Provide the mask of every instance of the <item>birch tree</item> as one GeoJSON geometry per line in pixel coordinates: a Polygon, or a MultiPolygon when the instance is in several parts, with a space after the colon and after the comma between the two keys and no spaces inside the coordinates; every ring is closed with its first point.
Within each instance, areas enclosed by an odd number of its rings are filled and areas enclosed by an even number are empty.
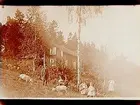
{"type": "Polygon", "coordinates": [[[80,42],[81,28],[82,24],[86,25],[86,20],[89,18],[91,18],[97,15],[97,14],[101,14],[103,9],[103,7],[97,6],[68,6],[70,7],[66,7],[66,8],[68,12],[68,18],[70,22],[74,22],[73,21],[75,18],[78,26],[78,30],[77,41],[78,42],[77,47],[77,86],[79,86],[80,80],[80,42]]]}

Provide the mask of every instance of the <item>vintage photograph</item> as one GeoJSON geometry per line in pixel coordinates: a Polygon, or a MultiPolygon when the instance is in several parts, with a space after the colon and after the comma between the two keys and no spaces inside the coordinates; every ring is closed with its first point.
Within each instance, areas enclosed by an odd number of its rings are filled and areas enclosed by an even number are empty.
{"type": "Polygon", "coordinates": [[[14,6],[0,5],[0,49],[1,47],[0,56],[0,97],[3,98],[87,98],[85,99],[92,98],[92,99],[99,98],[140,98],[140,11],[140,5],[132,6],[125,6],[121,5],[115,6],[47,6],[14,6]]]}

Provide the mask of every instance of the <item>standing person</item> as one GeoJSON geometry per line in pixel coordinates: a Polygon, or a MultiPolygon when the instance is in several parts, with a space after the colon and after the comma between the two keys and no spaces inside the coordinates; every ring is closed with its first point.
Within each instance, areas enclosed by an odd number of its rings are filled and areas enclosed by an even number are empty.
{"type": "Polygon", "coordinates": [[[90,82],[90,85],[88,89],[87,97],[94,97],[96,94],[95,89],[92,82],[90,82]]]}
{"type": "Polygon", "coordinates": [[[59,76],[59,80],[58,81],[59,85],[64,85],[64,81],[61,76],[59,76]]]}
{"type": "Polygon", "coordinates": [[[48,70],[44,69],[43,76],[43,85],[47,85],[49,78],[49,74],[48,70]]]}
{"type": "Polygon", "coordinates": [[[108,83],[109,81],[108,90],[109,95],[111,95],[112,96],[115,90],[115,86],[113,85],[115,85],[115,81],[113,80],[109,80],[108,83]]]}
{"type": "Polygon", "coordinates": [[[87,93],[88,87],[86,83],[84,82],[82,82],[79,86],[79,90],[82,95],[88,94],[87,93]]]}

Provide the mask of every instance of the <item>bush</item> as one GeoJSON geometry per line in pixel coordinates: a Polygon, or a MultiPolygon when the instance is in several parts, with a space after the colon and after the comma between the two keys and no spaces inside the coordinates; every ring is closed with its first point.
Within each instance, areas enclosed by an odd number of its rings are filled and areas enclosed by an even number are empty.
{"type": "Polygon", "coordinates": [[[68,84],[70,81],[74,81],[75,75],[74,70],[71,69],[67,67],[62,68],[60,67],[47,67],[46,71],[47,69],[49,74],[49,78],[48,82],[50,82],[59,78],[59,76],[61,76],[63,80],[67,80],[68,84]]]}
{"type": "MultiPolygon", "coordinates": [[[[60,66],[55,67],[49,66],[45,69],[47,70],[49,74],[49,78],[47,82],[50,84],[56,84],[57,80],[58,82],[58,77],[61,76],[64,80],[67,79],[68,86],[72,89],[72,90],[77,91],[76,87],[77,85],[77,71],[68,67],[60,66]]],[[[36,78],[40,77],[41,72],[42,68],[42,66],[40,66],[36,67],[36,71],[34,73],[33,71],[33,67],[32,62],[33,64],[32,60],[25,60],[25,59],[20,61],[14,60],[9,60],[11,59],[6,60],[6,59],[2,61],[3,65],[2,67],[9,70],[13,70],[16,71],[20,73],[24,73],[33,77],[36,78]],[[16,68],[19,67],[19,69],[16,68]]],[[[81,82],[82,81],[84,81],[89,85],[90,82],[93,82],[97,91],[101,94],[103,94],[104,93],[102,85],[103,84],[103,80],[99,74],[93,71],[82,71],[80,75],[81,82]]]]}

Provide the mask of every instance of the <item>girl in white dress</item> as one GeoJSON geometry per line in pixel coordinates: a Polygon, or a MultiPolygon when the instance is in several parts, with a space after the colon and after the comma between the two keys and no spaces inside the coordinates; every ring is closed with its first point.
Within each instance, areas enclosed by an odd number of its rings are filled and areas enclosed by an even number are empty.
{"type": "Polygon", "coordinates": [[[109,80],[109,84],[108,89],[109,92],[114,92],[115,88],[114,90],[115,81],[113,80],[109,80]]]}
{"type": "Polygon", "coordinates": [[[87,97],[94,97],[96,94],[95,89],[91,81],[90,83],[90,87],[89,85],[87,97]]]}
{"type": "Polygon", "coordinates": [[[115,83],[115,81],[113,80],[109,80],[108,91],[108,95],[112,97],[113,95],[114,97],[115,91],[115,87],[114,89],[115,85],[114,87],[115,83]]]}
{"type": "Polygon", "coordinates": [[[82,95],[83,95],[87,94],[87,90],[88,88],[86,83],[84,82],[79,85],[79,90],[82,95]]]}

